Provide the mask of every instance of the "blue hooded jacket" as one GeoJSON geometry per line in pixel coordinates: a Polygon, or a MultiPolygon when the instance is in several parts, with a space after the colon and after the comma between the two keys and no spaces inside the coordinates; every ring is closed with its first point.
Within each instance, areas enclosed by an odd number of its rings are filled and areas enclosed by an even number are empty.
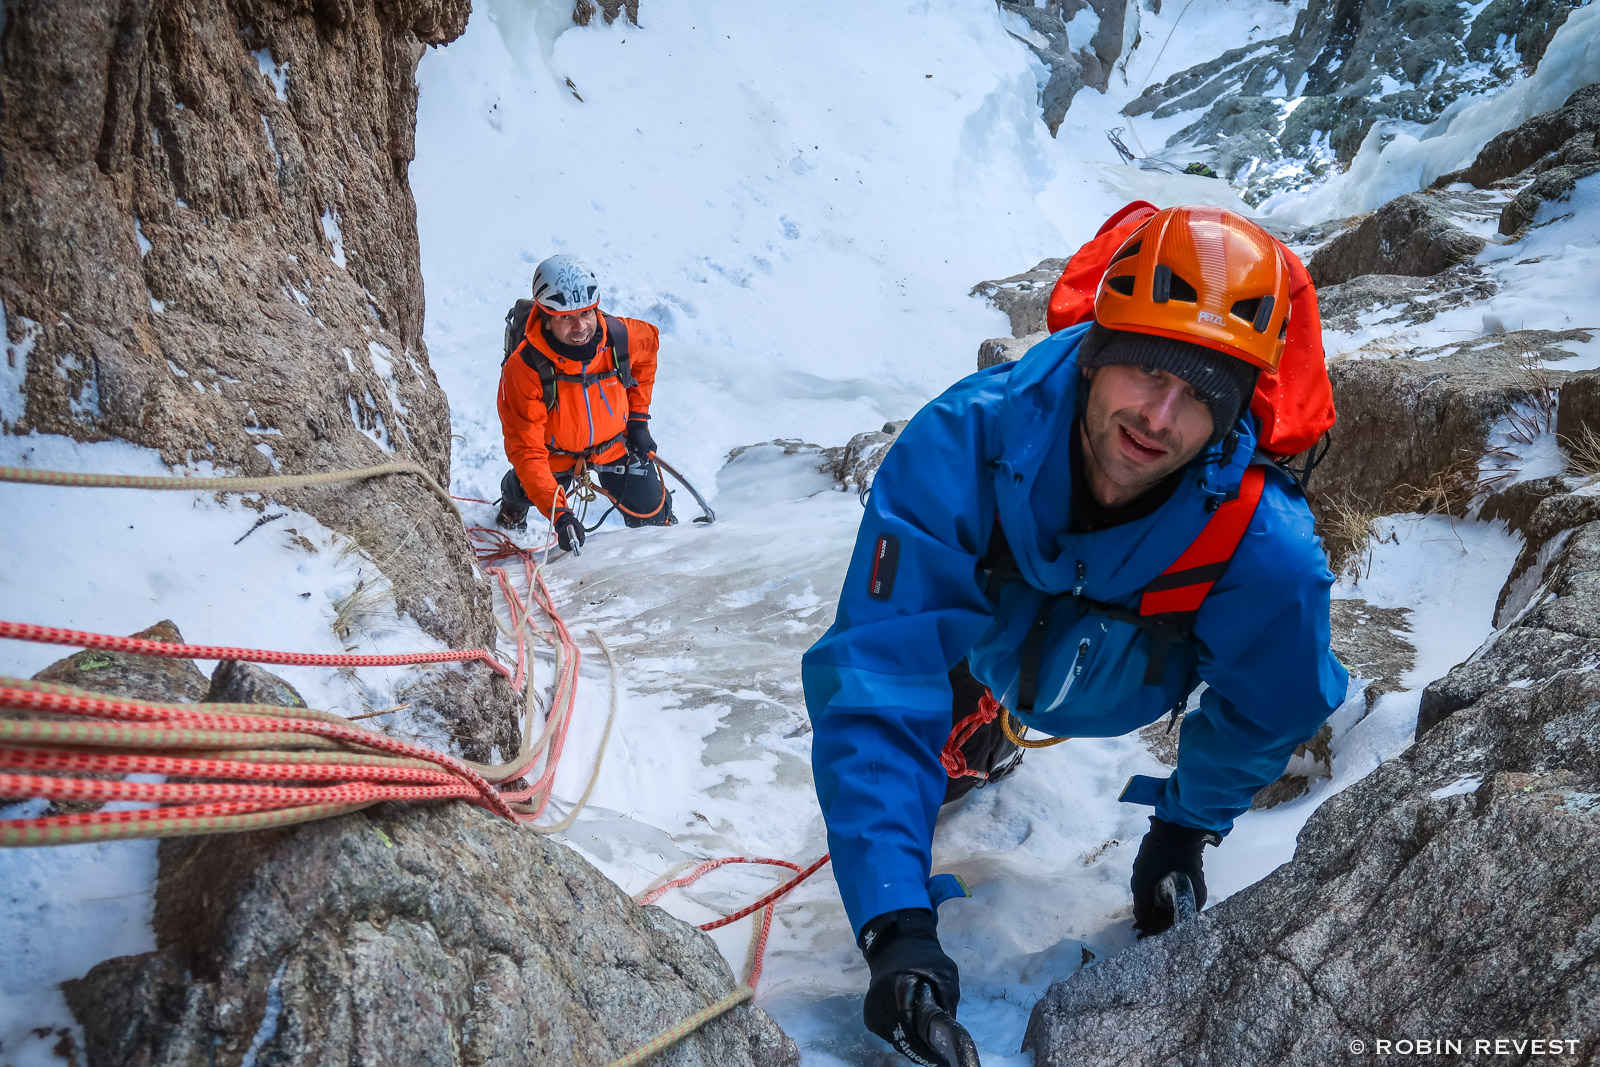
{"type": "MultiPolygon", "coordinates": [[[[1140,592],[1193,542],[1209,519],[1208,500],[1232,495],[1255,451],[1254,425],[1241,418],[1237,446],[1218,445],[1197,456],[1171,498],[1144,519],[1089,533],[1070,533],[1071,434],[1082,377],[1074,357],[1087,325],[1061,331],[1036,346],[1022,359],[970,375],[918,412],[891,448],[873,484],[832,628],[803,657],[803,684],[814,731],[813,770],[839,886],[854,930],[880,914],[902,908],[928,908],[932,836],[947,779],[938,757],[952,726],[952,691],[946,672],[963,658],[1006,707],[1015,707],[1022,643],[1047,595],[1077,590],[1085,598],[1137,611],[1140,592]],[[997,513],[1024,581],[1007,583],[991,602],[979,563],[988,549],[997,513]],[[899,550],[879,560],[884,534],[899,550]]],[[[1213,587],[1194,622],[1194,642],[1168,655],[1162,686],[1144,684],[1150,637],[1138,627],[1062,600],[1050,615],[1033,715],[1018,716],[1026,726],[1053,736],[1120,736],[1158,719],[1203,680],[1208,687],[1180,730],[1178,767],[1153,795],[1156,815],[1175,824],[1227,833],[1258,790],[1282,774],[1295,747],[1309,739],[1344,698],[1348,676],[1329,648],[1329,570],[1305,499],[1289,476],[1269,463],[1261,501],[1226,573],[1213,587]]]]}

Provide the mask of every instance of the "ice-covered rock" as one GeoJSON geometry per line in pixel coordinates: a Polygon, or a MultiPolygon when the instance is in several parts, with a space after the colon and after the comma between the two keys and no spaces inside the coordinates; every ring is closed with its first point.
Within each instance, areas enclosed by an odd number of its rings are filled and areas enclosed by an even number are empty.
{"type": "Polygon", "coordinates": [[[1168,142],[1168,148],[1209,148],[1217,170],[1246,186],[1245,199],[1255,204],[1276,193],[1316,184],[1337,165],[1349,164],[1376,122],[1428,123],[1446,114],[1454,102],[1498,87],[1537,67],[1553,37],[1582,0],[1552,0],[1527,4],[1504,0],[1470,6],[1445,0],[1376,0],[1364,3],[1310,0],[1288,35],[1236,48],[1151,86],[1123,109],[1126,115],[1164,118],[1192,111],[1200,114],[1168,142]]]}

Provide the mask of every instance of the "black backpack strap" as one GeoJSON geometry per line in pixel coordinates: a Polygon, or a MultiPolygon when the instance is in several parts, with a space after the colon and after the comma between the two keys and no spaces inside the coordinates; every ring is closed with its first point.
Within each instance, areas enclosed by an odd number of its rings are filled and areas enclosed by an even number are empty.
{"type": "MultiPolygon", "coordinates": [[[[1049,622],[1058,604],[1065,600],[1073,600],[1085,611],[1132,624],[1148,635],[1150,646],[1143,682],[1147,685],[1162,684],[1169,655],[1173,647],[1193,640],[1192,627],[1196,612],[1157,618],[1129,609],[1097,601],[1069,591],[1045,596],[1019,652],[1019,680],[1015,711],[1025,714],[1031,713],[1037,696],[1038,677],[1046,644],[1049,622]]],[[[997,604],[1000,587],[1010,581],[1024,581],[997,514],[989,545],[979,564],[979,571],[987,573],[986,594],[997,604]]]]}
{"type": "Polygon", "coordinates": [[[627,326],[621,319],[602,312],[607,332],[613,353],[613,361],[617,376],[624,387],[633,387],[638,384],[631,373],[631,361],[629,347],[629,335],[627,326]]]}
{"type": "Polygon", "coordinates": [[[532,300],[518,299],[505,316],[504,351],[502,361],[502,366],[524,342],[527,322],[534,305],[532,300]]]}

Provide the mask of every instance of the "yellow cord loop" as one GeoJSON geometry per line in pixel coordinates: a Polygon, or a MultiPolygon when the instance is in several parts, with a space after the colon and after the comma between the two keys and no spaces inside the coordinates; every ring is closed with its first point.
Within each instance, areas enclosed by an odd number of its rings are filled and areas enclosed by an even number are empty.
{"type": "Polygon", "coordinates": [[[1000,709],[1000,722],[1002,730],[1007,739],[1024,749],[1041,749],[1054,746],[1070,739],[1069,737],[1057,737],[1038,740],[1030,740],[1025,737],[1027,730],[1025,725],[1021,726],[1019,730],[1013,726],[1012,720],[1008,710],[1003,705],[1000,709]]]}

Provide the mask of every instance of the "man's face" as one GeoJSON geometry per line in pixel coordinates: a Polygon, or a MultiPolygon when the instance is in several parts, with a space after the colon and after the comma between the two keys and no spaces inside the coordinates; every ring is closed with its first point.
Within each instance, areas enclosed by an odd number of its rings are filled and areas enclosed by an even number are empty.
{"type": "Polygon", "coordinates": [[[575,346],[586,344],[593,336],[597,327],[597,313],[593,308],[581,312],[559,315],[546,312],[544,315],[550,332],[555,339],[566,345],[575,346]]]}
{"type": "Polygon", "coordinates": [[[1210,410],[1185,380],[1167,372],[1133,365],[1110,365],[1084,370],[1089,394],[1084,420],[1085,447],[1084,458],[1091,492],[1103,506],[1116,507],[1130,502],[1195,457],[1210,438],[1213,422],[1210,410]]]}

